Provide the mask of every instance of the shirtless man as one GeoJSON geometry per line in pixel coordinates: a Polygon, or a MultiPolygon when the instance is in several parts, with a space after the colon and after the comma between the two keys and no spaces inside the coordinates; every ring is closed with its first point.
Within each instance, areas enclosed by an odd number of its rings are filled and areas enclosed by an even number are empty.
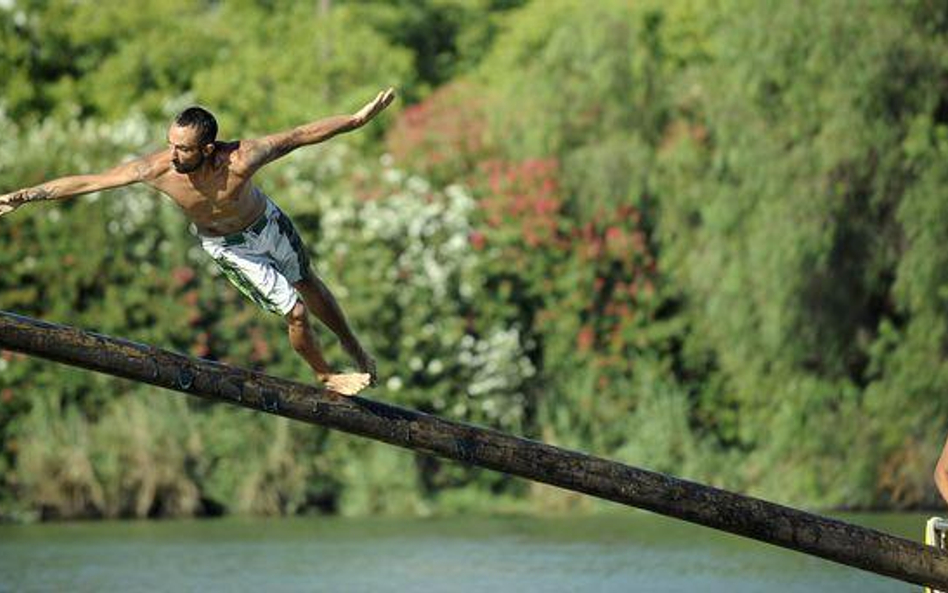
{"type": "Polygon", "coordinates": [[[353,115],[335,115],[290,130],[256,139],[227,142],[216,140],[217,124],[212,114],[197,106],[181,112],[169,128],[167,149],[127,162],[103,173],[65,177],[0,196],[0,217],[30,201],[55,200],[143,182],[172,198],[192,223],[192,231],[231,281],[249,298],[266,310],[282,315],[287,322],[290,342],[328,389],[346,395],[355,394],[376,380],[375,363],[356,338],[331,292],[312,269],[305,249],[289,218],[251,181],[258,169],[298,148],[322,142],[338,134],[358,129],[387,107],[394,98],[393,88],[382,92],[353,115]],[[334,333],[362,372],[338,373],[325,361],[309,322],[310,311],[334,333]]]}

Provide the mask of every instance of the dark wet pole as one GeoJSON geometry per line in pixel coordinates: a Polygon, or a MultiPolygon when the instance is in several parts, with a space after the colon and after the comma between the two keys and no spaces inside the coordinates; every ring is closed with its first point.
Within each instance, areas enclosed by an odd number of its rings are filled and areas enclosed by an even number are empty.
{"type": "Polygon", "coordinates": [[[0,311],[0,348],[11,350],[212,400],[226,402],[335,429],[545,483],[710,527],[908,582],[948,589],[948,554],[928,546],[888,534],[754,498],[537,442],[359,397],[346,398],[314,387],[214,362],[197,359],[149,346],[0,311]]]}

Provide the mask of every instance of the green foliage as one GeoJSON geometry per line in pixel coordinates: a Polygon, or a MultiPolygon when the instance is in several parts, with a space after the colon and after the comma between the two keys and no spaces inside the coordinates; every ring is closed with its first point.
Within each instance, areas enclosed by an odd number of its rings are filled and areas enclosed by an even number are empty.
{"type": "Polygon", "coordinates": [[[507,11],[523,4],[525,0],[354,0],[352,4],[360,18],[366,20],[392,44],[411,49],[414,55],[414,71],[419,81],[425,85],[438,86],[469,70],[479,62],[488,51],[499,28],[499,23],[507,11]]]}
{"type": "MultiPolygon", "coordinates": [[[[356,107],[382,86],[397,85],[406,104],[360,134],[295,154],[260,176],[259,183],[291,214],[360,337],[379,360],[382,384],[376,396],[430,412],[543,439],[647,467],[794,503],[832,507],[918,507],[935,501],[929,475],[947,419],[948,181],[943,164],[948,156],[948,12],[938,3],[759,3],[750,0],[547,2],[430,0],[422,2],[244,0],[136,5],[39,0],[0,3],[0,189],[22,187],[62,174],[101,169],[160,144],[168,115],[186,102],[202,101],[219,114],[225,135],[257,134],[356,107]]],[[[564,508],[575,500],[499,476],[304,426],[180,398],[4,353],[0,363],[0,515],[142,516],[237,512],[433,513],[498,501],[564,508]]],[[[288,346],[280,319],[263,315],[228,286],[188,234],[178,212],[138,187],[60,204],[31,205],[0,222],[0,308],[107,332],[306,381],[311,373],[288,346]]],[[[322,332],[331,359],[346,360],[333,339],[322,332]]]]}
{"type": "MultiPolygon", "coordinates": [[[[658,140],[670,117],[669,82],[681,59],[666,46],[668,14],[657,4],[552,2],[532,4],[518,12],[479,71],[478,81],[496,91],[490,125],[503,160],[486,163],[472,183],[481,192],[487,245],[501,252],[490,269],[500,285],[517,286],[513,295],[497,295],[512,300],[531,329],[541,374],[536,396],[538,432],[545,439],[607,455],[615,454],[663,470],[681,469],[684,447],[700,455],[689,431],[656,442],[639,437],[643,423],[667,427],[664,403],[651,404],[670,397],[686,405],[690,382],[675,377],[676,355],[684,328],[676,313],[678,296],[661,271],[655,231],[657,210],[651,178],[658,140]],[[645,460],[632,451],[653,451],[645,460]]],[[[687,428],[689,416],[678,419],[687,428]]]]}
{"type": "MultiPolygon", "coordinates": [[[[914,274],[918,257],[939,268],[938,250],[909,238],[937,230],[937,218],[910,219],[919,199],[943,202],[923,161],[937,158],[922,136],[937,137],[940,98],[935,88],[923,82],[943,76],[946,54],[898,11],[882,8],[854,13],[846,3],[833,3],[816,12],[806,5],[785,5],[774,11],[747,2],[740,25],[719,33],[717,60],[688,74],[691,91],[678,132],[664,147],[662,157],[664,259],[693,304],[688,314],[695,328],[689,349],[728,379],[702,391],[704,417],[730,407],[735,413],[714,420],[723,438],[755,451],[762,466],[789,462],[797,475],[812,471],[813,480],[799,480],[792,495],[835,505],[866,504],[881,486],[884,461],[907,435],[925,426],[937,433],[931,414],[944,389],[935,341],[943,325],[940,314],[929,317],[905,298],[920,279],[914,274]],[[914,391],[902,376],[898,396],[884,387],[900,373],[892,340],[913,352],[901,354],[914,369],[914,391]],[[847,456],[829,461],[829,452],[848,448],[859,451],[856,464],[847,456]],[[924,334],[926,345],[893,336],[892,331],[924,334]],[[879,484],[859,464],[875,465],[879,484]],[[827,481],[864,480],[854,488],[827,481]]],[[[928,498],[928,470],[917,466],[911,493],[900,504],[917,504],[928,498]]],[[[770,474],[757,479],[764,493],[788,493],[786,482],[770,474]]]]}
{"type": "Polygon", "coordinates": [[[0,60],[0,92],[15,118],[68,112],[77,105],[82,113],[115,120],[136,112],[163,119],[191,100],[208,104],[219,117],[224,131],[232,127],[259,132],[309,121],[321,114],[350,111],[385,86],[411,86],[410,53],[389,44],[344,4],[322,14],[306,3],[288,2],[259,3],[253,2],[202,3],[168,0],[140,5],[114,2],[96,3],[50,0],[19,4],[0,13],[0,27],[14,35],[4,37],[5,50],[0,60]]]}
{"type": "Polygon", "coordinates": [[[318,13],[308,3],[288,2],[280,10],[262,6],[253,9],[227,4],[217,16],[222,37],[226,36],[226,44],[217,50],[218,58],[195,78],[192,92],[196,101],[223,108],[222,125],[229,129],[252,130],[258,133],[311,120],[323,114],[353,111],[383,88],[411,86],[410,53],[389,44],[360,18],[356,12],[343,5],[324,14],[318,13]]]}

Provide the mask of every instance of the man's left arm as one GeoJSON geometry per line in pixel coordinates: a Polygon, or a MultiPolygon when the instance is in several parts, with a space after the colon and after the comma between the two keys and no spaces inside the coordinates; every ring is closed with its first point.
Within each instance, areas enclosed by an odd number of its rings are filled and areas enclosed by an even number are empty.
{"type": "Polygon", "coordinates": [[[381,92],[371,101],[354,114],[330,116],[286,131],[251,140],[242,141],[239,151],[242,167],[249,176],[265,165],[288,154],[298,148],[323,142],[337,135],[360,128],[372,119],[392,102],[395,96],[394,89],[390,88],[381,92]]]}

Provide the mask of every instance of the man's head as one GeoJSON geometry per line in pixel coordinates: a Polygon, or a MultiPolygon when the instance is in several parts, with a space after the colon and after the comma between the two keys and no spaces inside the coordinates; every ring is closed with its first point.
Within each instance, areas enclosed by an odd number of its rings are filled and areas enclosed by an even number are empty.
{"type": "Polygon", "coordinates": [[[213,115],[208,111],[200,107],[194,106],[186,109],[176,116],[168,132],[168,142],[171,150],[172,164],[178,173],[190,173],[196,170],[203,164],[205,159],[213,153],[217,132],[217,122],[213,115]]]}

